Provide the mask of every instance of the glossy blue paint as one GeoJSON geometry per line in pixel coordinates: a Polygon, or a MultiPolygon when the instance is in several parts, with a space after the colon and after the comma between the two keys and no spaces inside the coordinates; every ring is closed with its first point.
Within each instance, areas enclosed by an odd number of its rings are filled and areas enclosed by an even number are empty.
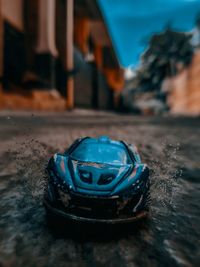
{"type": "Polygon", "coordinates": [[[147,206],[149,195],[149,172],[147,166],[141,163],[140,157],[135,146],[128,145],[122,141],[118,141],[112,140],[104,136],[97,138],[92,138],[88,137],[80,139],[74,142],[64,154],[56,153],[49,161],[47,171],[49,179],[45,197],[44,198],[44,203],[47,209],[51,212],[58,214],[67,218],[97,222],[105,222],[107,218],[109,223],[113,223],[131,221],[137,217],[145,216],[147,210],[147,206]],[[128,216],[125,219],[124,215],[128,216]]]}
{"type": "Polygon", "coordinates": [[[147,49],[148,43],[152,35],[161,32],[170,27],[171,29],[179,31],[190,31],[194,27],[197,17],[200,12],[200,0],[98,0],[99,5],[106,22],[119,62],[123,67],[136,66],[138,65],[141,54],[147,49]]]}
{"type": "MultiPolygon", "coordinates": [[[[64,182],[68,189],[79,193],[83,193],[89,195],[117,195],[122,194],[130,188],[134,192],[133,188],[135,181],[143,177],[144,169],[147,168],[141,161],[139,155],[134,146],[126,146],[123,142],[111,140],[107,137],[102,137],[98,138],[87,138],[80,142],[70,153],[66,152],[64,155],[60,154],[55,154],[53,158],[54,164],[46,168],[49,170],[53,167],[56,179],[62,184],[64,182]]],[[[149,178],[147,174],[145,178],[149,178]]]]}
{"type": "MultiPolygon", "coordinates": [[[[68,157],[64,155],[57,153],[56,153],[53,158],[53,162],[55,163],[51,167],[53,170],[55,177],[58,182],[59,183],[63,185],[63,181],[65,185],[73,190],[75,190],[75,187],[73,182],[72,179],[69,167],[68,166],[68,157]]],[[[49,168],[50,170],[50,167],[49,168]]]]}
{"type": "Polygon", "coordinates": [[[71,157],[79,161],[88,162],[104,163],[116,165],[121,165],[130,164],[131,162],[130,158],[127,152],[122,143],[111,140],[107,137],[103,136],[101,136],[97,139],[93,138],[87,139],[79,145],[78,149],[76,149],[72,152],[71,157]]]}
{"type": "Polygon", "coordinates": [[[94,191],[98,191],[98,190],[102,192],[104,191],[108,191],[111,193],[112,191],[116,186],[123,178],[128,171],[131,167],[132,166],[127,164],[125,165],[121,165],[103,164],[99,163],[99,164],[88,163],[88,164],[73,160],[73,170],[75,179],[75,183],[77,188],[77,191],[79,191],[79,187],[86,190],[87,188],[89,192],[94,191]],[[86,174],[87,173],[90,173],[92,177],[92,183],[88,183],[81,180],[80,174],[80,170],[84,170],[86,174]],[[107,184],[103,184],[99,185],[98,182],[100,181],[102,174],[106,174],[109,178],[109,174],[114,176],[114,178],[111,182],[107,184]]]}

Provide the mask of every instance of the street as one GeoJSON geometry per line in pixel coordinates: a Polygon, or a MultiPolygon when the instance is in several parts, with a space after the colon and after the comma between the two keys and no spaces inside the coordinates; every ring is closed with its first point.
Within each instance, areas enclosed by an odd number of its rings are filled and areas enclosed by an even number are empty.
{"type": "Polygon", "coordinates": [[[161,117],[124,115],[113,113],[82,110],[76,110],[71,112],[55,113],[0,111],[0,211],[1,215],[0,224],[0,266],[6,267],[31,266],[108,267],[116,267],[120,266],[135,267],[199,266],[200,258],[200,204],[199,200],[200,192],[200,144],[199,140],[200,132],[200,118],[161,117]],[[113,233],[106,233],[103,228],[80,230],[77,234],[68,229],[68,234],[57,233],[47,225],[42,199],[44,184],[44,169],[49,157],[56,152],[62,152],[77,138],[83,136],[98,136],[107,135],[114,139],[124,140],[129,143],[133,143],[138,147],[143,162],[147,163],[151,171],[151,196],[152,200],[149,218],[143,222],[131,226],[132,229],[124,229],[123,225],[113,233]]]}

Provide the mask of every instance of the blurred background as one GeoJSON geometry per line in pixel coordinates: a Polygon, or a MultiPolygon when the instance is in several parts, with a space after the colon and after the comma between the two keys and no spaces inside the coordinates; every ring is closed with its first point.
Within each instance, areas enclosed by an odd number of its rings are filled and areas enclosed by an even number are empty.
{"type": "Polygon", "coordinates": [[[0,197],[0,267],[38,266],[49,267],[186,267],[200,267],[200,257],[200,141],[200,10],[200,0],[0,0],[0,197]],[[90,227],[73,229],[72,225],[65,227],[66,232],[57,233],[48,227],[43,201],[45,181],[44,172],[48,159],[56,152],[62,153],[77,138],[88,136],[96,137],[105,135],[115,140],[121,140],[137,145],[142,161],[150,167],[151,193],[150,213],[148,219],[135,225],[122,226],[116,231],[105,231],[105,227],[90,227]]]}
{"type": "MultiPolygon", "coordinates": [[[[116,33],[119,38],[115,38],[109,27],[109,21],[104,13],[105,9],[112,16],[112,9],[105,5],[105,1],[74,0],[0,0],[0,82],[1,86],[0,97],[0,109],[61,110],[76,108],[84,108],[106,110],[117,110],[123,112],[131,112],[139,114],[161,114],[166,112],[178,114],[193,115],[200,115],[200,27],[198,18],[195,14],[195,21],[192,29],[188,33],[172,31],[167,21],[163,32],[150,36],[146,44],[146,50],[140,55],[140,59],[135,66],[122,66],[116,47],[121,34],[120,28],[116,33]]],[[[128,51],[129,55],[134,55],[134,40],[130,38],[129,47],[133,46],[133,50],[128,51]]],[[[134,25],[129,23],[125,28],[130,28],[134,25]]],[[[127,1],[132,9],[131,1],[127,1]]]]}

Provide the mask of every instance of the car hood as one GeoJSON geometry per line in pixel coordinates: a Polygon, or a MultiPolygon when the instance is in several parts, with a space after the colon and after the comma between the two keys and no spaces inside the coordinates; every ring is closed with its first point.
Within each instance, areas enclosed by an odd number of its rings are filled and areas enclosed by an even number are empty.
{"type": "Polygon", "coordinates": [[[73,180],[75,186],[77,191],[83,192],[83,190],[88,191],[88,193],[92,193],[93,191],[101,193],[106,192],[104,191],[111,192],[117,185],[128,173],[131,167],[132,166],[128,164],[126,165],[121,165],[107,164],[88,162],[83,162],[68,158],[68,162],[73,180]]]}

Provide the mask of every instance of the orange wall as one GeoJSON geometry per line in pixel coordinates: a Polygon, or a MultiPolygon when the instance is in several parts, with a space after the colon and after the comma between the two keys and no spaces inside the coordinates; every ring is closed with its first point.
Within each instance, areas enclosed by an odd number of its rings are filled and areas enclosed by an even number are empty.
{"type": "Polygon", "coordinates": [[[103,72],[104,72],[105,76],[106,74],[107,81],[109,85],[114,91],[119,92],[123,90],[124,88],[125,81],[124,80],[124,70],[119,68],[114,69],[104,68],[103,72]]]}
{"type": "Polygon", "coordinates": [[[117,66],[113,68],[107,68],[103,66],[103,46],[107,46],[111,47],[112,45],[107,35],[104,24],[100,21],[92,21],[87,18],[75,18],[74,29],[74,39],[75,43],[84,55],[88,52],[88,38],[91,37],[93,41],[94,45],[94,59],[96,64],[98,68],[106,77],[107,82],[110,88],[116,92],[120,92],[124,87],[124,70],[117,66]]]}
{"type": "Polygon", "coordinates": [[[88,19],[86,18],[75,18],[74,25],[74,39],[75,43],[84,55],[85,54],[88,52],[88,40],[90,31],[90,27],[89,25],[90,23],[88,19]]]}
{"type": "Polygon", "coordinates": [[[24,27],[23,14],[23,0],[2,0],[2,11],[3,17],[11,23],[18,29],[22,31],[23,31],[24,27]]]}
{"type": "Polygon", "coordinates": [[[197,51],[194,56],[191,64],[188,68],[184,70],[171,81],[171,91],[168,99],[170,107],[171,112],[174,113],[193,115],[199,115],[200,113],[200,51],[197,51]]]}

